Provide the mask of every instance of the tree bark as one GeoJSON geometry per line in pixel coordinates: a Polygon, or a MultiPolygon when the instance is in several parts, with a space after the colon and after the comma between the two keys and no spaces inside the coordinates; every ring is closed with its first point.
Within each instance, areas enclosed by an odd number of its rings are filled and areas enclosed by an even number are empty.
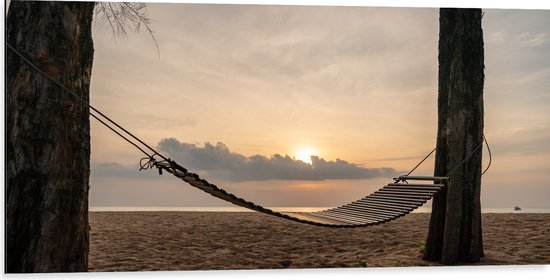
{"type": "MultiPolygon", "coordinates": [[[[90,143],[88,107],[31,68],[11,50],[6,48],[7,69],[6,74],[6,191],[5,215],[6,221],[6,273],[32,272],[62,272],[87,270],[89,245],[88,206],[90,143]]],[[[88,102],[93,54],[93,44],[91,31],[94,3],[76,2],[42,2],[12,1],[7,18],[6,41],[53,78],[88,102]]]]}
{"type": "Polygon", "coordinates": [[[478,262],[483,255],[480,196],[482,159],[483,125],[484,112],[483,104],[484,64],[484,48],[481,22],[482,14],[481,9],[440,9],[439,57],[438,128],[434,176],[450,176],[446,189],[434,197],[429,231],[423,259],[433,261],[439,261],[444,264],[454,264],[460,262],[478,262]]]}

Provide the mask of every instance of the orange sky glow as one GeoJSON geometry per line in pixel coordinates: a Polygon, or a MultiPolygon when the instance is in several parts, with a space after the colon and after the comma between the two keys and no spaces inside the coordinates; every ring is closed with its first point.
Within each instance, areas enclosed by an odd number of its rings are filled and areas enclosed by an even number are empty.
{"type": "MultiPolygon", "coordinates": [[[[151,144],[172,151],[174,158],[188,159],[190,155],[202,155],[203,162],[178,162],[185,166],[196,166],[199,174],[235,193],[270,206],[333,206],[359,198],[389,182],[394,173],[406,172],[435,147],[437,124],[437,66],[438,10],[433,8],[400,8],[183,4],[147,4],[160,54],[160,59],[154,43],[146,32],[132,33],[126,38],[115,39],[107,28],[94,28],[95,53],[91,93],[92,104],[151,144]],[[225,169],[216,162],[226,162],[230,165],[241,160],[267,162],[274,172],[261,178],[259,167],[246,165],[259,174],[253,176],[233,176],[227,173],[242,168],[225,169]],[[291,174],[295,179],[284,179],[286,165],[302,167],[292,159],[319,167],[323,165],[333,177],[304,168],[303,174],[291,174]],[[308,161],[311,155],[317,156],[317,161],[308,161]]],[[[493,152],[493,167],[483,179],[483,202],[485,207],[513,207],[516,203],[527,207],[550,207],[550,187],[544,175],[550,172],[550,34],[550,10],[502,10],[486,9],[483,21],[486,58],[485,107],[485,132],[493,152]]],[[[140,154],[99,124],[92,122],[92,173],[91,206],[227,206],[185,185],[175,178],[137,171],[140,154]]],[[[431,174],[434,162],[430,159],[417,171],[421,174],[431,174]]]]}

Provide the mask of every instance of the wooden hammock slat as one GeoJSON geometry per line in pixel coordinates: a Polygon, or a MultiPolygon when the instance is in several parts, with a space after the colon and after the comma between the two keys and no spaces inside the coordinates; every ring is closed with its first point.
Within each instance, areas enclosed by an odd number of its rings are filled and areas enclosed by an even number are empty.
{"type": "Polygon", "coordinates": [[[402,205],[403,207],[403,211],[407,211],[408,209],[417,207],[421,205],[423,203],[419,202],[414,202],[416,203],[410,202],[406,202],[390,200],[382,198],[373,197],[369,196],[359,203],[360,204],[367,204],[372,201],[375,202],[383,203],[393,205],[402,205]]]}
{"type": "Polygon", "coordinates": [[[408,176],[404,175],[406,176],[400,176],[397,178],[392,178],[397,181],[397,180],[401,181],[412,180],[432,181],[445,181],[449,179],[449,177],[445,177],[427,176],[408,176]]]}
{"type": "Polygon", "coordinates": [[[415,193],[427,195],[431,197],[435,193],[439,191],[440,190],[428,190],[414,189],[410,189],[394,187],[389,187],[387,186],[381,189],[382,190],[406,194],[411,193],[415,194],[415,193]]]}
{"type": "Polygon", "coordinates": [[[359,214],[350,212],[341,211],[337,211],[337,210],[333,208],[326,212],[325,213],[337,215],[346,215],[351,217],[355,217],[361,219],[365,219],[369,220],[380,221],[385,219],[389,216],[380,214],[364,212],[359,214]]]}
{"type": "Polygon", "coordinates": [[[414,184],[396,183],[389,183],[388,186],[392,186],[409,187],[422,187],[439,188],[444,187],[444,185],[442,184],[414,184]]]}
{"type": "Polygon", "coordinates": [[[396,190],[403,191],[415,191],[426,192],[430,192],[434,193],[435,192],[440,192],[438,191],[442,189],[439,187],[407,187],[391,186],[387,186],[383,188],[386,189],[396,190]]]}
{"type": "Polygon", "coordinates": [[[390,198],[403,199],[409,200],[412,201],[424,201],[430,198],[430,196],[420,195],[401,194],[397,193],[397,194],[389,192],[383,190],[379,190],[372,194],[374,195],[386,197],[390,198]]]}
{"type": "Polygon", "coordinates": [[[390,215],[385,213],[377,212],[370,212],[366,211],[360,212],[356,212],[343,209],[334,208],[332,209],[328,210],[324,213],[331,213],[347,215],[356,217],[365,218],[372,218],[376,219],[389,217],[393,215],[390,215]]]}
{"type": "Polygon", "coordinates": [[[368,207],[361,208],[361,209],[349,207],[343,207],[339,208],[340,210],[352,213],[355,213],[363,215],[378,214],[382,214],[388,216],[394,216],[398,215],[403,212],[399,211],[389,211],[382,209],[375,209],[371,207],[367,206],[368,207]]]}
{"type": "Polygon", "coordinates": [[[390,215],[394,215],[409,210],[404,208],[398,209],[393,208],[395,209],[384,207],[379,206],[381,205],[371,205],[367,204],[361,205],[351,204],[347,204],[349,205],[340,206],[339,209],[344,209],[348,211],[361,212],[373,212],[382,213],[390,215]]]}
{"type": "Polygon", "coordinates": [[[374,199],[392,202],[399,203],[405,205],[411,205],[424,204],[423,200],[408,199],[395,197],[381,195],[383,194],[374,193],[368,196],[369,199],[374,199]]]}
{"type": "Polygon", "coordinates": [[[358,206],[350,204],[347,205],[341,206],[340,207],[341,209],[345,209],[350,211],[365,212],[373,211],[377,211],[381,213],[385,213],[391,215],[395,215],[403,212],[409,210],[407,209],[398,209],[400,210],[394,209],[389,209],[385,207],[381,207],[378,205],[366,205],[358,206]]]}
{"type": "Polygon", "coordinates": [[[351,224],[328,219],[327,219],[316,217],[304,212],[302,213],[288,212],[290,213],[284,213],[287,215],[292,218],[296,218],[298,222],[299,221],[304,221],[309,222],[320,225],[325,225],[344,226],[348,226],[351,224]]]}
{"type": "Polygon", "coordinates": [[[377,220],[368,219],[363,217],[358,217],[356,216],[339,213],[331,212],[324,212],[322,213],[318,213],[317,215],[321,216],[334,217],[332,218],[342,219],[355,223],[363,223],[377,221],[377,220]]]}
{"type": "Polygon", "coordinates": [[[350,220],[342,218],[335,217],[326,215],[322,215],[315,213],[309,213],[307,214],[315,217],[320,218],[337,221],[337,222],[346,223],[350,225],[353,225],[361,223],[361,222],[350,220]]]}
{"type": "Polygon", "coordinates": [[[394,195],[406,197],[420,198],[429,199],[433,196],[427,193],[417,192],[402,192],[393,190],[383,189],[382,189],[376,192],[381,193],[382,193],[390,195],[394,195]]]}
{"type": "Polygon", "coordinates": [[[403,211],[407,211],[406,210],[417,206],[416,204],[412,205],[405,205],[402,203],[388,201],[378,200],[371,197],[366,197],[358,201],[351,204],[354,204],[360,206],[360,207],[364,205],[374,205],[391,207],[396,208],[403,211]]]}

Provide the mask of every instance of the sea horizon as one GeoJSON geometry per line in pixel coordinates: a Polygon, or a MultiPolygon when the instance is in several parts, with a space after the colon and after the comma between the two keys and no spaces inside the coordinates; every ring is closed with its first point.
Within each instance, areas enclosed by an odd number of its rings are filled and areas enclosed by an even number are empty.
{"type": "MultiPolygon", "coordinates": [[[[236,207],[229,206],[227,207],[126,207],[104,206],[93,206],[88,208],[90,212],[254,212],[254,211],[246,208],[234,206],[236,207]]],[[[550,213],[550,208],[544,207],[537,207],[523,208],[520,210],[515,210],[513,206],[509,208],[482,208],[482,213],[550,213]]],[[[321,211],[327,209],[334,208],[332,207],[265,207],[278,212],[308,212],[321,211]]],[[[411,213],[431,213],[431,207],[420,207],[411,213]]]]}

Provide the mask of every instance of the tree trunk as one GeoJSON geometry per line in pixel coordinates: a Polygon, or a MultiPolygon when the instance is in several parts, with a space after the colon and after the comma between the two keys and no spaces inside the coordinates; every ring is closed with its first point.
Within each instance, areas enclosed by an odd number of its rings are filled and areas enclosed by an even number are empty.
{"type": "Polygon", "coordinates": [[[481,209],[480,200],[482,149],[483,137],[483,118],[484,48],[481,22],[482,14],[481,9],[440,9],[439,58],[438,126],[436,157],[434,176],[450,176],[446,189],[434,197],[431,218],[424,256],[424,260],[439,261],[444,264],[454,264],[460,262],[478,262],[483,255],[481,224],[481,209]]]}
{"type": "MultiPolygon", "coordinates": [[[[6,48],[7,61],[6,82],[6,202],[5,206],[6,230],[6,273],[87,271],[89,239],[88,218],[89,161],[90,155],[89,109],[78,100],[34,70],[11,50],[6,48]]],[[[93,54],[91,31],[94,3],[74,2],[42,2],[12,1],[7,18],[6,41],[49,75],[88,102],[93,54]]]]}

